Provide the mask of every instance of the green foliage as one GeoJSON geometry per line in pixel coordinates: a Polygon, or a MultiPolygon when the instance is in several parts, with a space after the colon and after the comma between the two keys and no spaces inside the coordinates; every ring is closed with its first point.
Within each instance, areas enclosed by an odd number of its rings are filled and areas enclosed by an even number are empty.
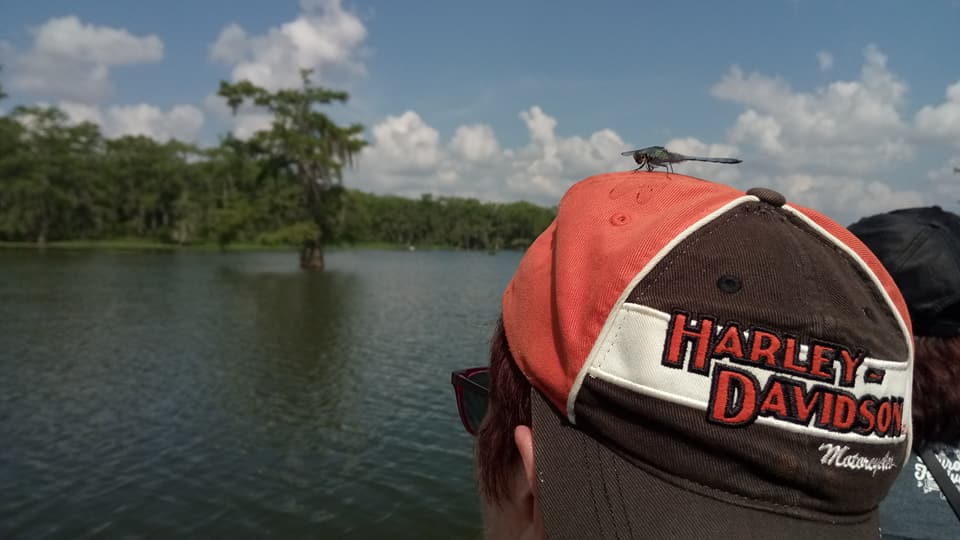
{"type": "Polygon", "coordinates": [[[248,83],[222,84],[220,93],[232,108],[247,102],[269,109],[275,117],[272,127],[245,141],[227,135],[213,148],[199,148],[176,141],[162,143],[139,135],[106,140],[95,124],[71,124],[62,110],[42,107],[16,107],[8,116],[0,116],[0,242],[54,243],[69,241],[77,245],[105,245],[122,239],[124,245],[220,245],[303,246],[305,242],[342,245],[408,245],[465,249],[523,249],[548,226],[556,211],[526,203],[486,203],[473,199],[424,195],[418,199],[376,195],[344,188],[341,173],[366,143],[360,139],[361,125],[339,127],[313,107],[346,99],[346,94],[312,87],[305,71],[303,89],[268,92],[248,83]]]}
{"type": "Polygon", "coordinates": [[[555,216],[555,209],[544,208],[524,202],[508,203],[485,203],[474,199],[454,197],[435,198],[427,193],[417,200],[393,196],[382,196],[350,190],[346,195],[345,214],[342,228],[337,236],[341,242],[364,244],[378,242],[405,245],[447,246],[462,249],[525,249],[550,223],[555,216]]]}
{"type": "Polygon", "coordinates": [[[205,194],[202,185],[194,187],[199,172],[187,162],[199,155],[199,150],[176,141],[160,143],[144,136],[126,136],[107,142],[103,159],[104,165],[102,177],[111,189],[104,191],[101,206],[106,224],[104,228],[108,236],[128,234],[165,241],[188,243],[199,225],[200,198],[205,194]]]}
{"type": "Polygon", "coordinates": [[[300,246],[304,242],[317,237],[317,230],[316,225],[311,222],[299,222],[276,230],[260,233],[255,239],[255,243],[259,245],[270,246],[300,246]]]}
{"type": "Polygon", "coordinates": [[[317,110],[317,106],[346,101],[349,97],[346,93],[313,86],[310,79],[311,70],[301,70],[302,87],[297,89],[284,89],[272,92],[246,81],[230,84],[222,80],[218,94],[225,99],[234,113],[245,103],[265,109],[273,116],[271,127],[255,134],[247,146],[248,151],[267,175],[291,181],[302,187],[304,205],[318,228],[317,241],[328,238],[337,226],[343,201],[341,185],[343,168],[352,164],[354,157],[367,143],[360,138],[363,132],[363,125],[339,126],[323,113],[317,110]]]}
{"type": "Polygon", "coordinates": [[[57,109],[36,107],[17,107],[0,130],[0,149],[6,149],[0,162],[0,236],[15,240],[34,240],[42,245],[52,236],[60,236],[79,228],[94,228],[98,225],[95,207],[95,200],[100,187],[96,175],[103,144],[98,128],[92,124],[86,123],[74,126],[67,125],[66,115],[57,109]]]}

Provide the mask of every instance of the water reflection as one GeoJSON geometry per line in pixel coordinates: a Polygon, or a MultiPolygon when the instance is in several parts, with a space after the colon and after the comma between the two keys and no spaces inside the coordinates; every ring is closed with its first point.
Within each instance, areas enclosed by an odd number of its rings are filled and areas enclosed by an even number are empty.
{"type": "Polygon", "coordinates": [[[241,350],[250,356],[243,361],[222,357],[220,366],[226,376],[240,364],[256,370],[242,377],[227,377],[226,382],[234,386],[234,399],[227,403],[241,413],[258,417],[266,427],[281,418],[290,424],[319,423],[325,426],[338,426],[342,418],[341,398],[348,387],[346,345],[352,338],[350,321],[354,318],[359,277],[339,270],[320,274],[245,272],[232,268],[220,268],[218,276],[228,288],[234,313],[231,318],[241,317],[239,332],[220,335],[233,343],[220,345],[221,350],[241,350]]]}
{"type": "Polygon", "coordinates": [[[328,271],[321,274],[300,273],[290,254],[0,252],[0,440],[0,538],[282,537],[287,538],[475,538],[479,521],[472,471],[472,439],[460,428],[449,384],[449,370],[483,362],[502,290],[520,258],[514,254],[371,252],[330,254],[328,271]]]}

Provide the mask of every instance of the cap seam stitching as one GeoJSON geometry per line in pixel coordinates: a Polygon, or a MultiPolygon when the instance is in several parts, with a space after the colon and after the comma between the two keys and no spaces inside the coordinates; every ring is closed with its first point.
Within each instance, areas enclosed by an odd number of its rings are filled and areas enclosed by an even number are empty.
{"type": "Polygon", "coordinates": [[[614,466],[616,470],[614,476],[617,483],[617,489],[620,495],[619,501],[623,516],[624,516],[629,534],[629,538],[634,538],[633,527],[632,522],[630,518],[631,514],[627,508],[623,494],[623,489],[621,481],[621,477],[618,464],[615,461],[614,466]]]}
{"type": "MultiPolygon", "coordinates": [[[[715,225],[715,227],[703,234],[693,237],[698,241],[709,237],[713,235],[725,224],[729,221],[741,215],[750,203],[744,203],[723,217],[710,223],[710,225],[715,225]]],[[[653,287],[661,278],[670,267],[677,261],[679,257],[671,257],[665,266],[656,269],[657,274],[652,281],[642,286],[641,293],[645,293],[653,287]]],[[[686,247],[677,246],[676,254],[682,256],[688,252],[690,246],[686,247]]]]}
{"type": "MultiPolygon", "coordinates": [[[[880,291],[875,288],[872,280],[863,267],[847,253],[839,248],[837,245],[810,228],[808,225],[795,216],[787,214],[785,217],[804,233],[837,254],[852,267],[860,278],[864,280],[869,285],[868,289],[873,300],[885,308],[882,310],[884,318],[896,328],[900,329],[900,324],[887,307],[887,303],[880,291]]],[[[909,354],[909,345],[905,352],[909,354]]]]}
{"type": "Polygon", "coordinates": [[[931,227],[928,225],[921,227],[921,228],[911,239],[904,250],[898,255],[891,272],[899,272],[905,262],[911,258],[916,250],[919,249],[922,242],[926,242],[930,235],[931,227]]]}
{"type": "MultiPolygon", "coordinates": [[[[846,253],[814,231],[805,223],[789,213],[775,213],[767,211],[763,208],[757,207],[752,208],[748,203],[738,207],[721,219],[713,222],[716,226],[696,238],[697,242],[703,241],[718,233],[727,222],[747,213],[765,214],[787,220],[803,233],[842,257],[854,270],[860,278],[866,280],[871,285],[868,289],[872,300],[885,307],[882,311],[885,319],[895,327],[899,328],[899,324],[886,307],[886,303],[879,291],[877,291],[863,268],[846,253]]],[[[672,257],[665,266],[657,269],[657,275],[648,283],[642,286],[641,293],[645,293],[656,284],[679,257],[672,257]]],[[[691,249],[689,245],[685,247],[678,246],[677,254],[681,256],[687,253],[691,249]]]]}
{"type": "MultiPolygon", "coordinates": [[[[618,298],[610,312],[627,300],[632,292],[652,273],[668,254],[672,252],[683,241],[678,238],[688,238],[694,231],[698,231],[720,218],[727,213],[748,203],[760,201],[755,196],[743,195],[726,202],[689,225],[681,232],[659,249],[642,267],[623,289],[622,298],[618,298]]],[[[575,424],[575,400],[583,381],[594,362],[599,351],[597,343],[601,341],[599,336],[604,336],[611,321],[611,315],[607,314],[599,335],[594,342],[574,380],[573,385],[567,395],[565,413],[568,420],[575,424]]]]}
{"type": "Polygon", "coordinates": [[[624,318],[618,312],[617,317],[619,321],[614,330],[613,336],[610,339],[610,345],[602,356],[601,355],[597,362],[593,367],[593,369],[602,369],[604,363],[617,342],[617,339],[621,333],[624,322],[624,318]]]}
{"type": "MultiPolygon", "coordinates": [[[[606,503],[605,508],[612,513],[613,504],[608,489],[607,472],[598,454],[599,470],[602,482],[601,483],[603,497],[606,503]]],[[[612,526],[614,537],[618,540],[621,538],[618,529],[615,523],[612,526]]],[[[599,447],[597,447],[597,454],[601,451],[599,447]]]]}
{"type": "MultiPolygon", "coordinates": [[[[599,507],[597,503],[595,484],[591,474],[591,479],[588,483],[595,516],[599,517],[600,515],[599,507]]],[[[581,449],[583,450],[582,455],[585,460],[585,462],[589,462],[591,456],[588,455],[588,447],[584,444],[581,449]]],[[[599,449],[596,450],[599,452],[599,449]]]]}

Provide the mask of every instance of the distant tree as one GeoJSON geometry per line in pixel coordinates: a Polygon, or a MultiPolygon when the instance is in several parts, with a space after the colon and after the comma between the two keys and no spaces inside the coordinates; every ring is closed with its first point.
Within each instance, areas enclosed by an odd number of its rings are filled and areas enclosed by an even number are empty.
{"type": "Polygon", "coordinates": [[[446,247],[473,250],[524,249],[547,227],[558,211],[523,202],[505,204],[424,193],[417,199],[344,189],[340,174],[366,144],[360,125],[340,126],[316,110],[317,106],[346,100],[346,94],[312,87],[308,71],[304,71],[302,88],[270,92],[246,82],[221,85],[220,94],[235,111],[246,103],[272,112],[272,124],[246,141],[227,135],[216,147],[200,148],[174,140],[163,142],[138,134],[106,139],[95,124],[72,122],[60,108],[18,107],[0,118],[0,241],[42,243],[65,240],[134,239],[181,244],[215,242],[223,246],[238,242],[275,246],[301,246],[301,264],[306,268],[323,268],[323,244],[381,244],[446,247]]]}
{"type": "Polygon", "coordinates": [[[323,244],[330,240],[337,227],[343,202],[342,172],[344,167],[352,165],[354,157],[367,143],[361,139],[363,125],[339,126],[325,114],[317,110],[316,106],[348,101],[348,94],[315,86],[310,81],[312,70],[301,70],[302,84],[300,88],[269,91],[244,80],[233,84],[221,80],[218,96],[224,97],[235,115],[240,106],[246,103],[265,109],[273,116],[271,127],[256,133],[248,142],[247,150],[258,158],[264,174],[284,178],[297,183],[301,186],[304,204],[316,227],[316,234],[310,239],[303,242],[300,258],[301,267],[307,269],[324,269],[323,244]]]}
{"type": "Polygon", "coordinates": [[[26,148],[23,139],[24,126],[10,117],[2,116],[0,120],[0,239],[11,240],[21,240],[26,235],[25,227],[20,218],[21,211],[20,202],[22,195],[21,191],[25,188],[23,178],[26,173],[27,162],[25,158],[26,148]]]}
{"type": "Polygon", "coordinates": [[[93,194],[96,184],[97,163],[102,147],[102,138],[96,125],[89,123],[70,125],[65,113],[55,108],[33,107],[17,107],[11,115],[20,125],[15,141],[4,143],[13,147],[12,153],[5,158],[0,166],[4,170],[1,207],[5,210],[4,219],[0,221],[0,233],[15,239],[32,238],[42,246],[53,236],[62,238],[73,230],[89,227],[92,218],[93,194]]]}
{"type": "MultiPolygon", "coordinates": [[[[7,97],[7,95],[4,91],[1,83],[0,85],[0,100],[2,100],[7,97]]],[[[3,67],[4,66],[0,65],[0,72],[2,72],[3,67]]]]}
{"type": "Polygon", "coordinates": [[[199,211],[193,202],[201,186],[193,186],[196,166],[189,163],[190,158],[199,154],[199,150],[190,145],[174,140],[162,143],[142,135],[128,135],[107,141],[102,176],[108,185],[99,206],[106,215],[113,235],[145,237],[157,240],[185,243],[190,240],[195,229],[199,211]]]}

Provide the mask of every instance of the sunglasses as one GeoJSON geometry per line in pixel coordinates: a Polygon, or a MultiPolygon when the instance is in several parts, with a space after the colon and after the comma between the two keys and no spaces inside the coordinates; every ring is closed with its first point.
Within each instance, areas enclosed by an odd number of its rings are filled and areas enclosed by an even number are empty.
{"type": "Polygon", "coordinates": [[[454,388],[459,414],[465,429],[472,435],[476,435],[487,411],[489,387],[489,367],[476,367],[452,372],[451,377],[451,382],[454,388]]]}

